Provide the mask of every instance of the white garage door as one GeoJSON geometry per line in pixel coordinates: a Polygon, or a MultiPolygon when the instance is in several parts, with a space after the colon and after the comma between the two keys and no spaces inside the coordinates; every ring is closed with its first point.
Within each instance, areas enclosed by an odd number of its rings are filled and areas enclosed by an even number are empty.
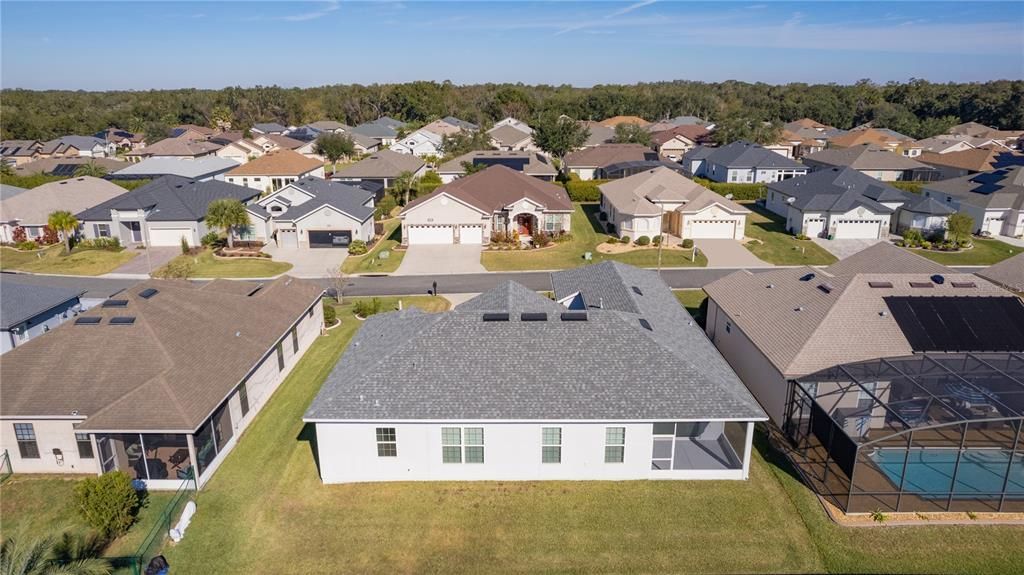
{"type": "Polygon", "coordinates": [[[736,222],[735,220],[696,220],[691,223],[690,233],[690,237],[694,239],[730,239],[734,237],[736,222]]]}
{"type": "Polygon", "coordinates": [[[185,237],[191,246],[192,244],[192,231],[188,228],[172,228],[158,229],[150,228],[149,235],[151,245],[156,246],[180,246],[182,237],[185,237]]]}
{"type": "Polygon", "coordinates": [[[834,239],[873,239],[878,238],[881,225],[881,220],[838,220],[835,230],[833,235],[834,239]]]}
{"type": "Polygon", "coordinates": [[[477,245],[482,244],[483,229],[483,225],[477,225],[473,226],[460,226],[459,231],[460,244],[475,244],[477,245]]]}
{"type": "Polygon", "coordinates": [[[277,232],[277,242],[279,247],[284,248],[298,248],[298,238],[296,230],[292,229],[279,229],[277,232]]]}
{"type": "Polygon", "coordinates": [[[812,218],[804,221],[804,226],[803,233],[809,237],[819,237],[825,229],[825,220],[822,218],[812,218]]]}
{"type": "Polygon", "coordinates": [[[410,245],[421,244],[450,244],[454,243],[454,230],[452,226],[410,226],[409,230],[408,239],[410,245]]]}
{"type": "Polygon", "coordinates": [[[1002,218],[990,218],[985,220],[985,225],[982,231],[987,231],[994,235],[999,235],[1002,231],[1003,225],[1005,220],[1002,218]]]}

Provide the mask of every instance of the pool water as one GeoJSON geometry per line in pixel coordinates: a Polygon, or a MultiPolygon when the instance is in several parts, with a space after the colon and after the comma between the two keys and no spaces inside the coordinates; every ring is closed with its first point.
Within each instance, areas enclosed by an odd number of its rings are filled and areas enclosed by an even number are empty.
{"type": "MultiPolygon", "coordinates": [[[[897,489],[900,484],[905,457],[908,465],[904,486],[904,492],[946,497],[951,490],[955,497],[998,497],[1002,490],[1009,460],[1009,451],[974,449],[965,451],[960,461],[957,480],[953,486],[953,477],[958,452],[954,449],[919,449],[911,450],[908,458],[906,449],[880,449],[870,456],[897,489]]],[[[1007,497],[1024,498],[1024,454],[1017,453],[1006,487],[1007,497]]]]}

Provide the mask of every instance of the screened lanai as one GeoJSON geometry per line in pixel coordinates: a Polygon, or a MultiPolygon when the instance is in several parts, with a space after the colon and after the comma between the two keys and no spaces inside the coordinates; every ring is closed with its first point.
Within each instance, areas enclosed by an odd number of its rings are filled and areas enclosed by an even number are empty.
{"type": "Polygon", "coordinates": [[[953,354],[922,354],[835,366],[793,382],[783,429],[793,444],[792,458],[815,489],[847,512],[1024,511],[1024,439],[1021,428],[1024,423],[1024,353],[961,353],[953,354]]]}

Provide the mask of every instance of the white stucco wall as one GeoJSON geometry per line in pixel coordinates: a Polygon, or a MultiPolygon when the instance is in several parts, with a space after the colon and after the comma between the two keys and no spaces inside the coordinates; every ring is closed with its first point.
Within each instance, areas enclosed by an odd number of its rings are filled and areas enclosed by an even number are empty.
{"type": "MultiPolygon", "coordinates": [[[[373,235],[373,220],[372,216],[364,222],[360,222],[349,216],[327,206],[324,206],[294,223],[298,230],[300,245],[308,246],[308,240],[307,231],[312,230],[352,230],[352,239],[357,240],[369,241],[373,235]]],[[[290,223],[285,222],[285,226],[290,226],[290,223]]]]}
{"type": "Polygon", "coordinates": [[[489,240],[492,230],[492,215],[485,214],[445,195],[441,194],[415,207],[402,215],[402,242],[405,246],[408,242],[408,227],[416,225],[484,225],[483,236],[485,241],[489,240]]]}
{"type": "Polygon", "coordinates": [[[5,418],[0,420],[0,450],[6,450],[10,458],[12,471],[18,473],[96,474],[100,469],[93,449],[94,458],[82,459],[79,455],[73,424],[82,419],[15,419],[5,418]],[[33,425],[40,457],[25,459],[21,457],[14,430],[13,423],[29,423],[33,425]],[[63,464],[58,464],[52,449],[60,449],[63,455],[63,464]]]}

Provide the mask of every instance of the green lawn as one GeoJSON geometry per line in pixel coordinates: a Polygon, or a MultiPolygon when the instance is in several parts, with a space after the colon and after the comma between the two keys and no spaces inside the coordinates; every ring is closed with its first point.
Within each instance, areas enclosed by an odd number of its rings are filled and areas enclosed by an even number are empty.
{"type": "MultiPolygon", "coordinates": [[[[275,261],[265,258],[241,258],[223,259],[215,258],[211,250],[205,250],[197,255],[182,255],[175,258],[171,263],[191,262],[193,266],[190,278],[262,278],[275,276],[286,272],[293,267],[291,263],[275,261]]],[[[160,268],[153,273],[156,278],[162,274],[164,268],[160,268]]]]}
{"type": "Polygon", "coordinates": [[[397,251],[393,249],[401,243],[401,222],[395,217],[384,222],[384,239],[378,242],[376,246],[366,254],[362,256],[348,256],[342,265],[342,271],[346,274],[377,273],[391,273],[397,270],[405,254],[405,251],[397,251]],[[385,259],[379,259],[379,253],[385,250],[389,251],[389,256],[385,259]]]}
{"type": "Polygon", "coordinates": [[[111,272],[138,255],[137,251],[127,249],[120,251],[74,249],[70,255],[64,255],[62,243],[44,249],[32,252],[23,252],[5,247],[0,248],[0,270],[13,270],[45,274],[58,274],[92,276],[99,275],[111,272]]]}
{"type": "MultiPolygon", "coordinates": [[[[66,531],[84,534],[90,529],[71,507],[74,486],[81,480],[73,477],[61,477],[42,475],[16,475],[0,486],[0,539],[12,536],[31,538],[66,531]]],[[[127,533],[114,541],[106,548],[104,555],[110,557],[124,556],[134,554],[159,517],[160,513],[173,497],[173,492],[154,491],[149,493],[146,506],[141,509],[137,521],[127,533]]]]}
{"type": "Polygon", "coordinates": [[[704,304],[708,297],[706,292],[702,289],[689,289],[685,290],[675,290],[674,294],[679,301],[695,319],[696,323],[702,327],[705,327],[705,320],[706,308],[704,304]]]}
{"type": "Polygon", "coordinates": [[[786,231],[784,218],[757,206],[752,202],[740,202],[753,212],[747,216],[745,235],[749,238],[759,239],[761,243],[749,242],[744,245],[755,255],[766,262],[777,265],[827,265],[837,261],[836,257],[810,240],[798,240],[786,231]]]}
{"type": "MultiPolygon", "coordinates": [[[[401,301],[402,308],[416,307],[428,312],[438,312],[448,310],[451,303],[443,297],[425,296],[376,296],[381,303],[383,312],[397,310],[401,301]]],[[[352,309],[357,301],[375,299],[370,297],[343,297],[343,305],[334,304],[340,318],[344,313],[349,317],[352,313],[352,309]]]]}
{"type": "MultiPolygon", "coordinates": [[[[602,232],[602,226],[597,217],[599,209],[597,204],[577,204],[571,223],[572,240],[539,250],[505,251],[483,251],[480,262],[489,271],[508,271],[566,269],[609,260],[613,260],[641,267],[656,267],[658,263],[658,249],[638,250],[620,254],[601,254],[596,251],[596,246],[606,241],[609,236],[602,232]],[[588,251],[592,253],[592,261],[585,260],[583,254],[588,251]]],[[[663,250],[661,263],[662,267],[702,267],[707,265],[706,257],[699,253],[694,263],[690,261],[690,253],[677,250],[663,250]]]]}
{"type": "Polygon", "coordinates": [[[953,266],[992,265],[1022,252],[1024,248],[1017,247],[994,239],[988,239],[972,238],[974,248],[961,252],[941,252],[928,250],[916,249],[910,251],[944,265],[953,266]]]}

